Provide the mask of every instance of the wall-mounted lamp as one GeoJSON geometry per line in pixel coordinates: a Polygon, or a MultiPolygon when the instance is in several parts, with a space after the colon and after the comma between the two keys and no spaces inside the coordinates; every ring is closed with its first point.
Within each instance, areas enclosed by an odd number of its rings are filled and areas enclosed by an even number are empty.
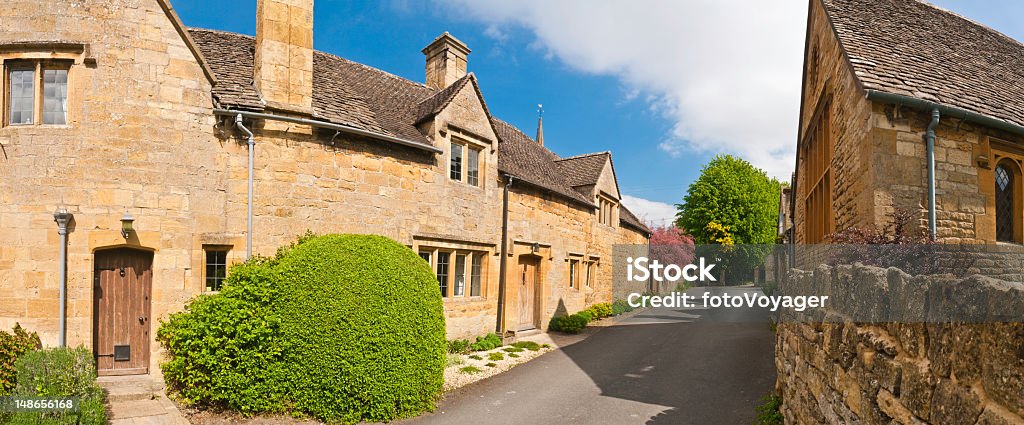
{"type": "Polygon", "coordinates": [[[124,239],[128,239],[129,235],[133,232],[133,227],[134,217],[127,211],[121,219],[121,233],[124,239]]]}
{"type": "Polygon", "coordinates": [[[535,254],[539,252],[540,246],[540,244],[538,243],[533,243],[531,246],[531,253],[535,254]]]}

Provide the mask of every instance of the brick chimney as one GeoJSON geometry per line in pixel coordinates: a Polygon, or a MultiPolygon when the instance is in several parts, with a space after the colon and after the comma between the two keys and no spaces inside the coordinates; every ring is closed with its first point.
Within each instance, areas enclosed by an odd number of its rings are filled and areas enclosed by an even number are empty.
{"type": "Polygon", "coordinates": [[[426,86],[440,90],[445,88],[467,74],[467,57],[471,50],[465,44],[445,31],[426,47],[421,52],[426,55],[426,86]]]}
{"type": "Polygon", "coordinates": [[[313,55],[313,0],[258,0],[254,74],[254,81],[270,108],[282,109],[302,113],[312,113],[313,55]]]}

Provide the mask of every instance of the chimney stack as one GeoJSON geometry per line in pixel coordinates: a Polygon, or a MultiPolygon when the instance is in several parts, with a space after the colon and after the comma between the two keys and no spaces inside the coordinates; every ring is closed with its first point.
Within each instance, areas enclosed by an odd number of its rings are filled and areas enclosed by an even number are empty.
{"type": "Polygon", "coordinates": [[[467,74],[467,57],[471,50],[465,44],[445,31],[426,47],[421,52],[426,55],[426,85],[437,90],[442,90],[467,74]]]}
{"type": "Polygon", "coordinates": [[[254,72],[254,82],[269,107],[301,113],[312,113],[313,55],[313,0],[258,0],[254,72]]]}

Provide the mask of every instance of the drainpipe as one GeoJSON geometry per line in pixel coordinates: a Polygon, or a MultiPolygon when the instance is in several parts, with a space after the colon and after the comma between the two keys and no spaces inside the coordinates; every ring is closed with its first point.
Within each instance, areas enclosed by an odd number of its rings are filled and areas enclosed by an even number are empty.
{"type": "Polygon", "coordinates": [[[253,199],[254,149],[255,145],[254,136],[252,132],[244,126],[242,113],[235,116],[235,126],[247,136],[248,158],[248,166],[247,181],[248,185],[247,212],[247,233],[246,260],[250,259],[252,255],[253,213],[253,199]]]}
{"type": "Polygon", "coordinates": [[[504,301],[506,289],[507,251],[509,204],[509,192],[514,178],[510,175],[505,174],[507,180],[503,190],[503,208],[502,212],[501,249],[499,284],[499,289],[497,307],[497,316],[496,331],[501,337],[504,333],[504,301]]]}
{"type": "Polygon", "coordinates": [[[940,112],[937,107],[933,107],[931,113],[931,120],[927,128],[926,134],[927,154],[928,176],[928,205],[929,233],[931,241],[935,241],[937,232],[936,219],[935,192],[936,192],[935,169],[935,160],[934,156],[936,135],[935,134],[935,127],[939,124],[940,116],[940,112]]]}
{"type": "Polygon", "coordinates": [[[59,339],[58,343],[60,347],[66,347],[66,320],[67,300],[66,296],[67,278],[67,226],[72,216],[65,208],[59,208],[53,213],[54,219],[58,226],[59,242],[59,339]]]}

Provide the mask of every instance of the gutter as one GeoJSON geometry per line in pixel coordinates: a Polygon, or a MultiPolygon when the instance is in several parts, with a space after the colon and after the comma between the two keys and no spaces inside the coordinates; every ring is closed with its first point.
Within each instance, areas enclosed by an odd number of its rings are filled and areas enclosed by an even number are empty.
{"type": "Polygon", "coordinates": [[[936,235],[935,179],[934,172],[935,165],[934,156],[935,130],[942,115],[959,117],[968,122],[1018,135],[1024,136],[1024,126],[1019,125],[957,107],[938,103],[909,96],[895,94],[873,90],[867,90],[867,99],[875,102],[900,105],[931,112],[932,118],[927,128],[926,134],[928,170],[928,191],[929,229],[931,240],[935,241],[936,235]]]}
{"type": "Polygon", "coordinates": [[[503,174],[507,180],[503,190],[502,226],[501,231],[501,256],[499,264],[499,281],[497,307],[496,330],[499,336],[503,337],[504,331],[504,301],[506,290],[506,284],[508,236],[509,196],[509,192],[513,183],[514,177],[508,174],[503,174]]]}
{"type": "Polygon", "coordinates": [[[443,150],[430,145],[370,131],[359,129],[354,127],[317,120],[285,116],[280,115],[239,110],[231,110],[216,108],[212,110],[215,115],[228,116],[241,116],[246,118],[255,119],[272,120],[305,125],[317,128],[324,128],[346,133],[362,136],[377,140],[385,141],[434,153],[443,153],[443,150]]]}

